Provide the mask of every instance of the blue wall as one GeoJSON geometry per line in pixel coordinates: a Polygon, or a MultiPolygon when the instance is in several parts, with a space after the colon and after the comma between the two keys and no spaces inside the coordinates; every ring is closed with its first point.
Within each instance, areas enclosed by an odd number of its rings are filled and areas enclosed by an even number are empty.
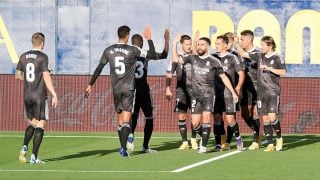
{"type": "MultiPolygon", "coordinates": [[[[0,0],[0,15],[4,22],[18,55],[31,48],[30,38],[33,33],[39,31],[45,33],[46,37],[46,41],[45,52],[49,55],[50,61],[50,66],[56,74],[92,74],[105,47],[114,43],[117,41],[116,30],[118,26],[125,24],[130,26],[132,30],[132,34],[137,33],[142,33],[145,25],[148,24],[152,27],[153,33],[153,39],[155,43],[157,51],[161,52],[164,44],[163,33],[166,27],[170,29],[172,40],[176,32],[192,34],[192,12],[202,10],[222,11],[229,15],[236,27],[243,15],[252,10],[259,9],[264,9],[275,15],[280,24],[282,37],[284,37],[285,27],[288,20],[292,15],[300,10],[307,9],[320,10],[320,2],[313,0],[307,0],[299,1],[295,0],[285,1],[270,0],[266,1],[256,1],[252,0],[242,1],[212,0],[56,0],[0,0]]],[[[288,76],[301,77],[315,77],[320,76],[319,65],[309,64],[309,44],[307,39],[305,45],[305,53],[303,64],[295,65],[288,64],[287,68],[289,73],[288,76]]],[[[9,74],[13,73],[16,66],[12,62],[6,47],[4,44],[0,44],[0,74],[9,74]]],[[[163,75],[170,58],[162,61],[157,61],[149,63],[149,74],[154,75],[163,75]]],[[[285,55],[284,38],[282,40],[282,54],[285,55]]],[[[103,74],[108,74],[108,68],[104,68],[103,74]]],[[[320,23],[320,21],[315,21],[315,23],[320,23]]]]}

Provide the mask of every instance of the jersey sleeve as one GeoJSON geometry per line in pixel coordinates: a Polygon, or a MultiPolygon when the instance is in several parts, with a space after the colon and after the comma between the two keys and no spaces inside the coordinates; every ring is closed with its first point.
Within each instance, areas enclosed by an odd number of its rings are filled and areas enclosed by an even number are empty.
{"type": "Polygon", "coordinates": [[[184,64],[186,64],[191,63],[191,62],[193,55],[189,54],[187,55],[180,55],[179,58],[181,58],[183,60],[184,64]]]}
{"type": "Polygon", "coordinates": [[[178,65],[178,63],[174,62],[170,62],[169,64],[166,72],[169,73],[174,74],[174,72],[175,72],[178,65]]]}
{"type": "Polygon", "coordinates": [[[240,61],[237,56],[234,56],[234,62],[233,60],[235,70],[236,72],[243,71],[243,67],[240,61]]]}
{"type": "Polygon", "coordinates": [[[272,67],[276,69],[286,69],[286,65],[285,64],[278,55],[275,59],[273,64],[272,67]]]}
{"type": "Polygon", "coordinates": [[[250,61],[252,59],[259,59],[261,55],[261,53],[257,52],[248,52],[249,57],[250,61]]]}
{"type": "Polygon", "coordinates": [[[22,57],[21,55],[18,63],[16,69],[17,70],[24,72],[24,70],[22,66],[22,62],[21,61],[22,57]]]}
{"type": "Polygon", "coordinates": [[[49,64],[48,60],[48,56],[46,55],[44,55],[44,58],[42,64],[42,72],[48,71],[49,72],[48,64],[49,64]]]}
{"type": "Polygon", "coordinates": [[[109,62],[108,55],[108,51],[109,50],[105,49],[100,59],[100,63],[105,65],[106,64],[109,62]]]}

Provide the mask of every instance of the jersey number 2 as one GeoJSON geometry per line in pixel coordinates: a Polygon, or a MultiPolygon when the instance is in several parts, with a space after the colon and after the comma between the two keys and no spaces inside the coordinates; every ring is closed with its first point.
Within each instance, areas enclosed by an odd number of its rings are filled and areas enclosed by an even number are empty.
{"type": "Polygon", "coordinates": [[[33,63],[28,63],[26,66],[26,71],[25,75],[26,73],[25,77],[27,82],[33,82],[35,79],[35,67],[33,63]]]}
{"type": "Polygon", "coordinates": [[[125,57],[117,56],[115,58],[115,69],[116,67],[115,72],[116,74],[121,75],[125,73],[125,69],[124,58],[125,57]]]}

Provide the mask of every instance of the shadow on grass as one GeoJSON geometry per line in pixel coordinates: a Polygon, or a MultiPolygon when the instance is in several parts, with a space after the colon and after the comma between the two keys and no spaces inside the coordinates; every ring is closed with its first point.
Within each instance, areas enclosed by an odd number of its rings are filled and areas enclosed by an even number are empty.
{"type": "Polygon", "coordinates": [[[59,157],[47,159],[44,159],[44,161],[49,162],[55,161],[59,161],[71,159],[76,159],[86,157],[99,155],[100,156],[104,156],[109,154],[114,153],[118,151],[118,149],[112,149],[110,150],[97,150],[87,151],[79,152],[75,154],[72,154],[59,157]]]}

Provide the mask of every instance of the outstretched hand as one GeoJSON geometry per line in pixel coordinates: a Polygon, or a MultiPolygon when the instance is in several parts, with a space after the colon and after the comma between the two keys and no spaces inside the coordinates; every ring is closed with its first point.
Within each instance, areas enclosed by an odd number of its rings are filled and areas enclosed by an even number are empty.
{"type": "Polygon", "coordinates": [[[170,36],[169,29],[166,29],[164,35],[164,37],[165,41],[169,41],[170,40],[170,36]]]}
{"type": "Polygon", "coordinates": [[[85,93],[85,98],[88,98],[91,93],[92,90],[92,86],[90,85],[86,88],[85,93]]]}
{"type": "Polygon", "coordinates": [[[178,32],[173,40],[173,43],[176,44],[180,41],[181,37],[181,33],[178,32]]]}
{"type": "Polygon", "coordinates": [[[151,31],[151,30],[150,26],[146,26],[144,30],[144,36],[147,40],[151,40],[151,34],[152,36],[151,31]]]}

